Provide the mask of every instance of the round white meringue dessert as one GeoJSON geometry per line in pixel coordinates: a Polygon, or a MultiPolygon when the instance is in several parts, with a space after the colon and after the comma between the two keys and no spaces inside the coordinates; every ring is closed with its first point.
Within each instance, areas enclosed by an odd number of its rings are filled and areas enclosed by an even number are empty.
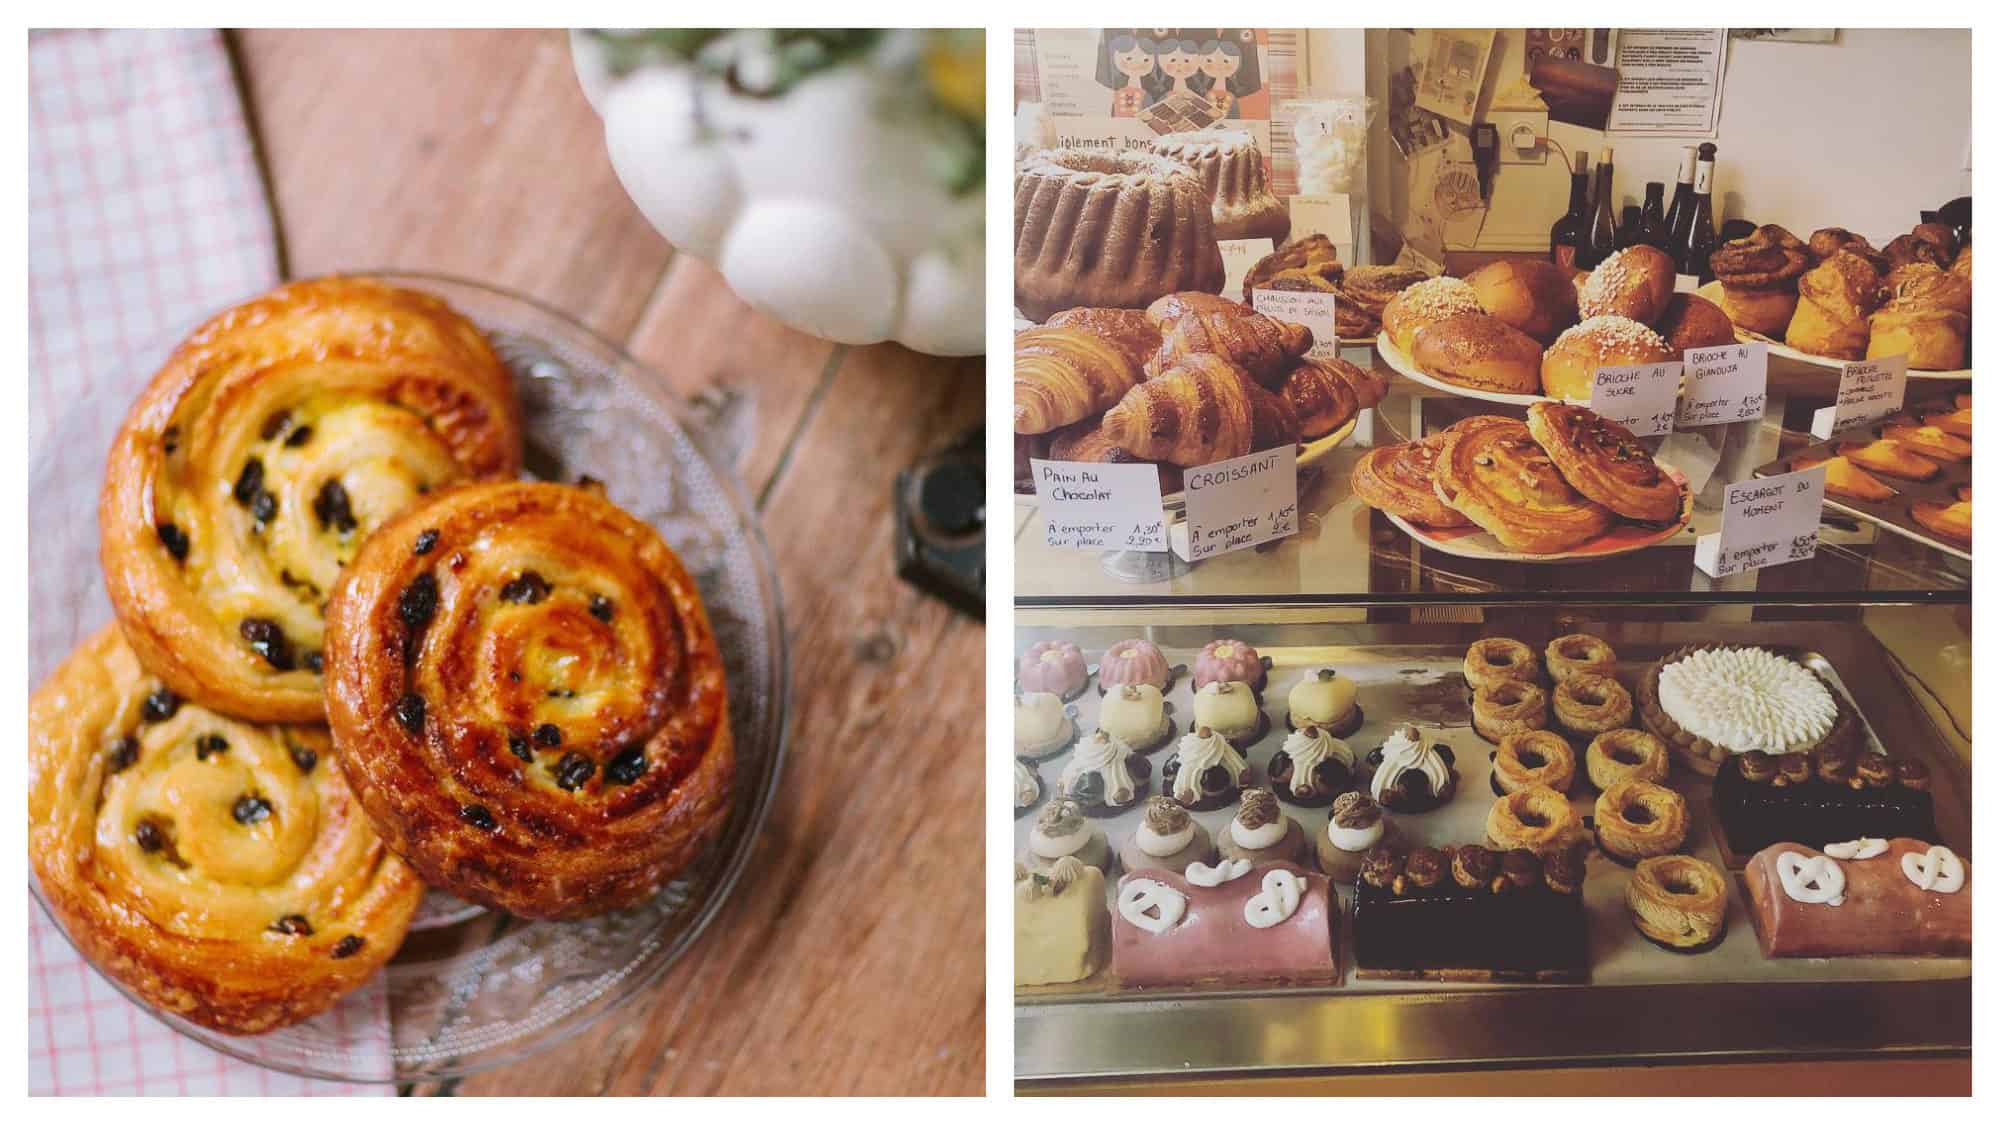
{"type": "Polygon", "coordinates": [[[1826,737],[1837,719],[1838,709],[1829,689],[1814,673],[1794,661],[1760,648],[1700,650],[1660,669],[1657,700],[1670,718],[1688,733],[1737,754],[1755,750],[1778,755],[1813,746],[1826,737]]]}

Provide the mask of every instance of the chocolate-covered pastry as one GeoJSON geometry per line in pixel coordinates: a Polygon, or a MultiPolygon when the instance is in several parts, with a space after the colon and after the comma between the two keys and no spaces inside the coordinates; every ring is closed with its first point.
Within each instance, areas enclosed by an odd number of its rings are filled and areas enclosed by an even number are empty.
{"type": "Polygon", "coordinates": [[[1575,894],[1580,890],[1585,873],[1585,862],[1581,853],[1574,849],[1567,849],[1550,854],[1544,859],[1543,866],[1544,881],[1549,889],[1559,894],[1575,894]]]}
{"type": "Polygon", "coordinates": [[[1852,754],[1842,749],[1830,748],[1812,752],[1816,775],[1820,781],[1831,784],[1844,785],[1853,774],[1855,759],[1852,754]]]}
{"type": "Polygon", "coordinates": [[[1936,838],[1933,797],[1926,791],[1929,772],[1919,761],[1893,761],[1879,752],[1857,754],[1842,747],[1786,756],[1778,762],[1779,774],[1768,782],[1758,782],[1748,754],[1738,756],[1739,768],[1719,771],[1711,792],[1711,805],[1726,866],[1741,866],[1753,854],[1773,844],[1791,840],[1840,841],[1862,838],[1936,838]],[[1913,786],[1901,781],[1904,769],[1919,781],[1913,786]]]}
{"type": "Polygon", "coordinates": [[[1387,845],[1379,845],[1368,853],[1363,861],[1360,879],[1369,886],[1385,890],[1392,890],[1398,880],[1402,878],[1405,865],[1405,855],[1400,849],[1387,845]]]}
{"type": "Polygon", "coordinates": [[[1525,848],[1516,848],[1508,851],[1502,858],[1501,865],[1502,875],[1512,890],[1523,890],[1531,888],[1542,882],[1542,860],[1532,851],[1525,848]]]}
{"type": "Polygon", "coordinates": [[[1930,787],[1930,776],[1928,768],[1923,763],[1913,760],[1903,760],[1896,763],[1895,771],[1897,783],[1905,788],[1918,792],[1927,792],[1930,787]]]}
{"type": "Polygon", "coordinates": [[[1404,874],[1393,889],[1399,894],[1407,894],[1413,889],[1428,889],[1436,886],[1443,879],[1448,866],[1443,855],[1438,849],[1430,847],[1420,847],[1411,851],[1404,864],[1404,874]]]}
{"type": "Polygon", "coordinates": [[[1588,921],[1580,891],[1584,870],[1581,852],[1572,848],[1543,861],[1524,849],[1504,855],[1470,842],[1454,846],[1416,848],[1398,865],[1387,855],[1371,854],[1355,891],[1353,923],[1356,977],[1369,979],[1512,980],[1579,980],[1588,975],[1588,921]]]}
{"type": "Polygon", "coordinates": [[[1778,762],[1777,775],[1772,784],[1780,787],[1803,784],[1809,780],[1812,774],[1811,761],[1805,752],[1790,752],[1779,757],[1778,762]]]}
{"type": "Polygon", "coordinates": [[[1894,764],[1886,755],[1870,753],[1861,756],[1856,763],[1855,776],[1850,784],[1875,789],[1884,789],[1895,782],[1894,764]]]}
{"type": "Polygon", "coordinates": [[[1750,751],[1737,756],[1738,771],[1744,780],[1757,784],[1766,784],[1776,777],[1776,760],[1769,754],[1762,751],[1750,751]]]}
{"type": "Polygon", "coordinates": [[[1495,852],[1477,844],[1468,844],[1457,848],[1453,859],[1452,872],[1454,880],[1462,887],[1472,890],[1496,890],[1496,881],[1500,879],[1501,859],[1495,852]]]}

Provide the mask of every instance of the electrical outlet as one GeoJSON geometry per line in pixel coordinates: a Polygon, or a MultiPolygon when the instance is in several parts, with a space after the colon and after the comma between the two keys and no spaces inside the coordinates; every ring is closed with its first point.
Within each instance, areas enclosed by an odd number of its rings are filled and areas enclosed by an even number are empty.
{"type": "Polygon", "coordinates": [[[1495,110],[1487,112],[1486,120],[1497,128],[1500,140],[1499,164],[1545,164],[1548,158],[1548,115],[1546,110],[1495,110]]]}

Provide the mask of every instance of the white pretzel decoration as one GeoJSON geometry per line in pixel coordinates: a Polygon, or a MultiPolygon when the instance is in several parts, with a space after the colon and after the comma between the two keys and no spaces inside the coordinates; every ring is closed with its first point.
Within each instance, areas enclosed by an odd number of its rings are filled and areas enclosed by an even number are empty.
{"type": "Polygon", "coordinates": [[[1788,850],[1776,858],[1775,867],[1784,893],[1794,900],[1804,903],[1837,906],[1842,903],[1845,883],[1844,873],[1837,862],[1826,856],[1807,857],[1788,850]]]}
{"type": "Polygon", "coordinates": [[[1152,879],[1137,879],[1126,883],[1120,890],[1118,908],[1122,917],[1132,924],[1155,935],[1162,934],[1172,928],[1185,914],[1186,897],[1172,887],[1152,879]],[[1157,909],[1157,916],[1148,912],[1157,909]]]}
{"type": "Polygon", "coordinates": [[[1189,863],[1183,875],[1189,883],[1196,886],[1211,888],[1236,879],[1249,872],[1252,865],[1249,859],[1223,859],[1218,865],[1212,867],[1199,861],[1189,863]]]}
{"type": "Polygon", "coordinates": [[[1273,869],[1264,876],[1260,893],[1248,899],[1244,907],[1244,919],[1252,928],[1265,929],[1278,925],[1293,915],[1298,908],[1305,884],[1301,878],[1284,869],[1273,869]]]}
{"type": "Polygon", "coordinates": [[[1914,852],[1904,853],[1901,858],[1901,868],[1904,875],[1921,890],[1947,894],[1956,893],[1962,889],[1964,882],[1964,868],[1961,860],[1949,849],[1940,845],[1934,845],[1920,856],[1914,852]]]}
{"type": "Polygon", "coordinates": [[[1828,844],[1822,849],[1826,855],[1842,860],[1864,860],[1874,858],[1883,854],[1888,850],[1887,839],[1862,837],[1850,841],[1828,844]]]}

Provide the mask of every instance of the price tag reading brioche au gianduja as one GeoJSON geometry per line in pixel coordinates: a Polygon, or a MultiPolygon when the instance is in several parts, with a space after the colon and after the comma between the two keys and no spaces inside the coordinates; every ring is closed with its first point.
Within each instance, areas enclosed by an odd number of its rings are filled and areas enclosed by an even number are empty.
{"type": "Polygon", "coordinates": [[[1281,321],[1303,325],[1313,332],[1313,344],[1308,354],[1315,358],[1329,358],[1338,356],[1337,322],[1335,313],[1336,293],[1257,289],[1252,291],[1252,306],[1255,311],[1281,321]]]}
{"type": "Polygon", "coordinates": [[[1685,388],[1679,407],[1678,428],[1684,429],[1762,420],[1767,396],[1768,347],[1759,341],[1708,348],[1687,349],[1684,353],[1685,388]]]}
{"type": "Polygon", "coordinates": [[[1183,473],[1190,562],[1295,534],[1298,529],[1296,446],[1290,445],[1189,469],[1183,473]]]}
{"type": "Polygon", "coordinates": [[[1815,410],[1810,433],[1822,440],[1829,439],[1838,433],[1877,422],[1901,411],[1905,399],[1908,363],[1906,354],[1843,363],[1835,404],[1815,410]]]}
{"type": "Polygon", "coordinates": [[[1047,546],[1059,549],[1164,551],[1168,547],[1157,468],[1153,464],[1073,462],[1030,459],[1038,503],[1045,518],[1047,546]]]}
{"type": "Polygon", "coordinates": [[[1651,437],[1671,432],[1674,424],[1682,367],[1680,360],[1654,364],[1599,367],[1593,377],[1589,405],[1595,413],[1626,426],[1636,437],[1651,437]]]}
{"type": "Polygon", "coordinates": [[[1817,551],[1826,472],[1823,465],[1800,471],[1729,484],[1726,489],[1719,532],[1697,538],[1695,564],[1711,577],[1723,578],[1743,571],[1811,558],[1817,551]]]}

